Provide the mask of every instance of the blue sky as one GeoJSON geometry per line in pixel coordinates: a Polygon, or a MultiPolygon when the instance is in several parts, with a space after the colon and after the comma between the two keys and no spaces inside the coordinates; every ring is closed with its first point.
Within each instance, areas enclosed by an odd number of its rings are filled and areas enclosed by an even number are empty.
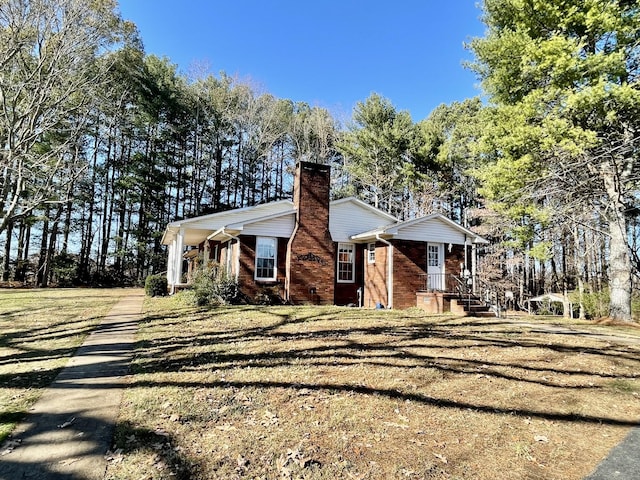
{"type": "Polygon", "coordinates": [[[461,65],[473,56],[462,47],[464,42],[483,34],[485,29],[479,18],[481,13],[475,0],[398,0],[394,1],[328,0],[140,0],[120,0],[121,15],[138,26],[147,53],[168,57],[184,74],[193,71],[193,65],[204,66],[213,74],[223,71],[244,81],[250,81],[257,89],[276,96],[327,108],[342,122],[349,119],[356,102],[364,101],[373,91],[389,99],[397,109],[409,111],[416,122],[424,118],[439,104],[463,100],[480,94],[475,75],[461,65]]]}

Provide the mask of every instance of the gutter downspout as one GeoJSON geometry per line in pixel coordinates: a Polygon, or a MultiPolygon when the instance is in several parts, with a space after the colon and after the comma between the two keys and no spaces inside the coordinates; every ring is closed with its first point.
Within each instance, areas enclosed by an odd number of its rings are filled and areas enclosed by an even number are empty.
{"type": "Polygon", "coordinates": [[[393,245],[385,239],[381,238],[380,234],[376,233],[376,240],[380,241],[388,246],[387,264],[388,268],[387,277],[387,308],[393,308],[393,245]]]}
{"type": "Polygon", "coordinates": [[[298,231],[299,227],[299,210],[300,209],[296,208],[296,219],[293,231],[287,242],[286,260],[285,267],[285,284],[284,289],[285,297],[285,301],[290,302],[290,287],[291,265],[291,245],[298,231]]]}

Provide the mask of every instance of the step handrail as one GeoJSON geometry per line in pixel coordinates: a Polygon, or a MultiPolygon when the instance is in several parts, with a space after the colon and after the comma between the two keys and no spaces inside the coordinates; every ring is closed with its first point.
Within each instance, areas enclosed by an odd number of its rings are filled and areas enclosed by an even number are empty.
{"type": "Polygon", "coordinates": [[[485,293],[481,299],[490,308],[494,311],[497,317],[501,317],[502,311],[499,300],[499,288],[496,286],[476,276],[475,280],[477,284],[484,289],[485,293]]]}

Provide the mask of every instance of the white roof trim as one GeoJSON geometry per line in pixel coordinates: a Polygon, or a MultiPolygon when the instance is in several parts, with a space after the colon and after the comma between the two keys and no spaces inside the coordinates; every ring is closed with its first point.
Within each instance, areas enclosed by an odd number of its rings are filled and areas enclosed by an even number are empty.
{"type": "Polygon", "coordinates": [[[263,207],[271,207],[278,204],[291,204],[293,207],[293,201],[285,199],[251,206],[237,208],[200,216],[175,221],[168,224],[168,227],[177,227],[186,226],[189,224],[225,216],[232,215],[252,210],[259,210],[263,207]]]}
{"type": "MultiPolygon", "coordinates": [[[[264,203],[256,205],[218,212],[211,214],[186,219],[178,220],[169,223],[165,229],[161,242],[162,244],[166,245],[173,240],[182,227],[188,230],[190,226],[209,221],[214,221],[217,219],[224,221],[225,217],[229,217],[227,221],[237,223],[243,222],[233,222],[237,215],[246,214],[253,211],[259,216],[261,210],[266,209],[271,210],[275,206],[290,207],[283,212],[277,213],[291,213],[295,211],[291,200],[285,199],[276,201],[264,203]]],[[[250,223],[248,221],[243,223],[250,223]]],[[[269,215],[265,215],[267,218],[269,215]]]]}

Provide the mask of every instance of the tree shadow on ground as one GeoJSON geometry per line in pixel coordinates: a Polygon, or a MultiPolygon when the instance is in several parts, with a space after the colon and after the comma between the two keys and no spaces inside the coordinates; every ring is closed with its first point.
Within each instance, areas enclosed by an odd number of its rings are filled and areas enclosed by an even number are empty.
{"type": "MultiPolygon", "coordinates": [[[[392,325],[339,326],[340,310],[318,313],[314,311],[269,309],[244,308],[233,311],[249,315],[253,311],[273,314],[274,320],[262,325],[252,324],[248,318],[241,326],[235,324],[227,329],[216,323],[208,329],[190,332],[188,324],[183,324],[181,330],[167,331],[165,336],[139,343],[137,351],[136,371],[143,374],[157,373],[237,370],[244,368],[273,368],[304,364],[313,367],[346,367],[360,365],[403,369],[422,368],[436,369],[444,374],[478,375],[515,382],[531,383],[546,387],[571,390],[596,390],[605,388],[584,380],[590,376],[603,379],[636,379],[640,364],[640,348],[620,345],[608,345],[606,350],[592,344],[563,342],[562,335],[541,333],[535,338],[525,337],[523,331],[504,331],[499,325],[514,327],[503,322],[472,320],[453,325],[443,322],[418,320],[414,317],[407,318],[407,323],[394,320],[392,325]],[[636,367],[627,372],[592,371],[566,366],[552,359],[527,365],[516,362],[505,362],[489,356],[472,358],[465,354],[469,348],[481,349],[488,347],[503,349],[540,350],[561,356],[592,355],[605,361],[633,363],[636,367]],[[336,319],[336,327],[330,325],[330,318],[336,319]],[[256,351],[256,344],[261,342],[262,346],[256,351]],[[304,329],[294,329],[304,325],[304,329]]],[[[502,408],[487,403],[440,398],[416,392],[349,384],[275,381],[219,382],[207,383],[154,380],[148,378],[134,381],[137,387],[154,387],[165,386],[237,388],[243,387],[300,389],[355,392],[364,395],[377,395],[445,408],[505,414],[568,422],[602,423],[609,425],[633,426],[638,423],[614,416],[555,413],[544,409],[502,408]]],[[[149,324],[163,323],[167,319],[161,315],[144,319],[149,324]]],[[[207,315],[217,315],[215,309],[207,315]]]]}
{"type": "Polygon", "coordinates": [[[170,434],[159,430],[153,431],[134,427],[127,423],[120,423],[115,430],[113,424],[104,422],[92,416],[91,411],[60,414],[55,412],[40,412],[27,418],[28,428],[13,435],[0,446],[0,478],[10,480],[22,478],[35,478],[63,480],[85,480],[89,478],[97,478],[96,472],[107,467],[108,463],[118,461],[120,455],[140,450],[147,450],[155,453],[153,469],[167,471],[171,477],[180,480],[189,480],[192,476],[192,468],[190,463],[175,447],[175,442],[170,434]],[[69,442],[69,448],[65,450],[51,450],[51,444],[40,439],[52,431],[60,438],[60,443],[69,442]]]}
{"type": "Polygon", "coordinates": [[[121,422],[116,427],[114,435],[113,447],[110,457],[111,461],[118,462],[122,455],[130,455],[138,452],[153,453],[153,463],[152,468],[157,471],[164,471],[169,477],[179,480],[189,480],[194,477],[194,465],[183,455],[170,434],[162,429],[151,430],[135,426],[129,422],[121,422]]]}

